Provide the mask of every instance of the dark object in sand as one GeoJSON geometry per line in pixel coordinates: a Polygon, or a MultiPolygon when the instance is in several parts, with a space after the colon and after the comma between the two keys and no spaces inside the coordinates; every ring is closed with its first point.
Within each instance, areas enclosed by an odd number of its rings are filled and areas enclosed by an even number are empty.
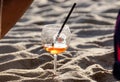
{"type": "Polygon", "coordinates": [[[114,52],[115,62],[113,68],[113,73],[114,77],[118,80],[120,80],[120,11],[119,11],[117,19],[115,28],[114,41],[114,48],[115,54],[114,52]]]}

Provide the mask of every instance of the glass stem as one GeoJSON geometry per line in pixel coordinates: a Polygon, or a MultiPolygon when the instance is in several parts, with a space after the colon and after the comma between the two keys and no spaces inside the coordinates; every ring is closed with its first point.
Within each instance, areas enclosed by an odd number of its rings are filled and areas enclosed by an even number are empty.
{"type": "Polygon", "coordinates": [[[54,73],[56,76],[57,64],[57,56],[58,55],[54,54],[54,73]]]}

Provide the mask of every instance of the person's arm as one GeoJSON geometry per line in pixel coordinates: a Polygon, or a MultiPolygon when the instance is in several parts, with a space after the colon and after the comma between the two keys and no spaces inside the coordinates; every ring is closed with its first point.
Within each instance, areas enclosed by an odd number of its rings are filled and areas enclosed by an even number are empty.
{"type": "Polygon", "coordinates": [[[12,28],[20,18],[25,12],[33,1],[34,0],[3,0],[3,5],[2,14],[2,18],[1,33],[1,38],[3,38],[6,33],[11,29],[9,28],[12,28]]]}

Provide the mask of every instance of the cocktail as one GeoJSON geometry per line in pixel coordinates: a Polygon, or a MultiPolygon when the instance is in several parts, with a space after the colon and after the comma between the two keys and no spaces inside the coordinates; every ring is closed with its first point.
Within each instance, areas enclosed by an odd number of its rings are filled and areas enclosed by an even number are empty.
{"type": "Polygon", "coordinates": [[[66,51],[69,46],[70,41],[71,37],[71,33],[69,28],[68,25],[65,25],[60,34],[59,33],[58,33],[61,28],[61,24],[51,24],[49,25],[45,25],[42,30],[41,36],[42,40],[42,42],[44,49],[54,56],[54,73],[56,76],[57,61],[57,55],[59,55],[64,52],[66,51]],[[59,36],[57,35],[59,34],[59,36]]]}

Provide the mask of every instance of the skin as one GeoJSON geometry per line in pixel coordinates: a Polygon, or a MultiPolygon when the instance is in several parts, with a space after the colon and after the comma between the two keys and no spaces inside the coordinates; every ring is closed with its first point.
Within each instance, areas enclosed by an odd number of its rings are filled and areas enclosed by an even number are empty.
{"type": "MultiPolygon", "coordinates": [[[[4,36],[16,23],[25,12],[31,4],[33,1],[34,0],[3,0],[2,16],[1,18],[3,18],[0,20],[2,21],[1,24],[2,22],[0,30],[1,31],[0,38],[3,38],[4,36]]],[[[0,3],[1,5],[1,1],[0,3]]],[[[1,17],[1,13],[0,15],[1,17]]]]}

